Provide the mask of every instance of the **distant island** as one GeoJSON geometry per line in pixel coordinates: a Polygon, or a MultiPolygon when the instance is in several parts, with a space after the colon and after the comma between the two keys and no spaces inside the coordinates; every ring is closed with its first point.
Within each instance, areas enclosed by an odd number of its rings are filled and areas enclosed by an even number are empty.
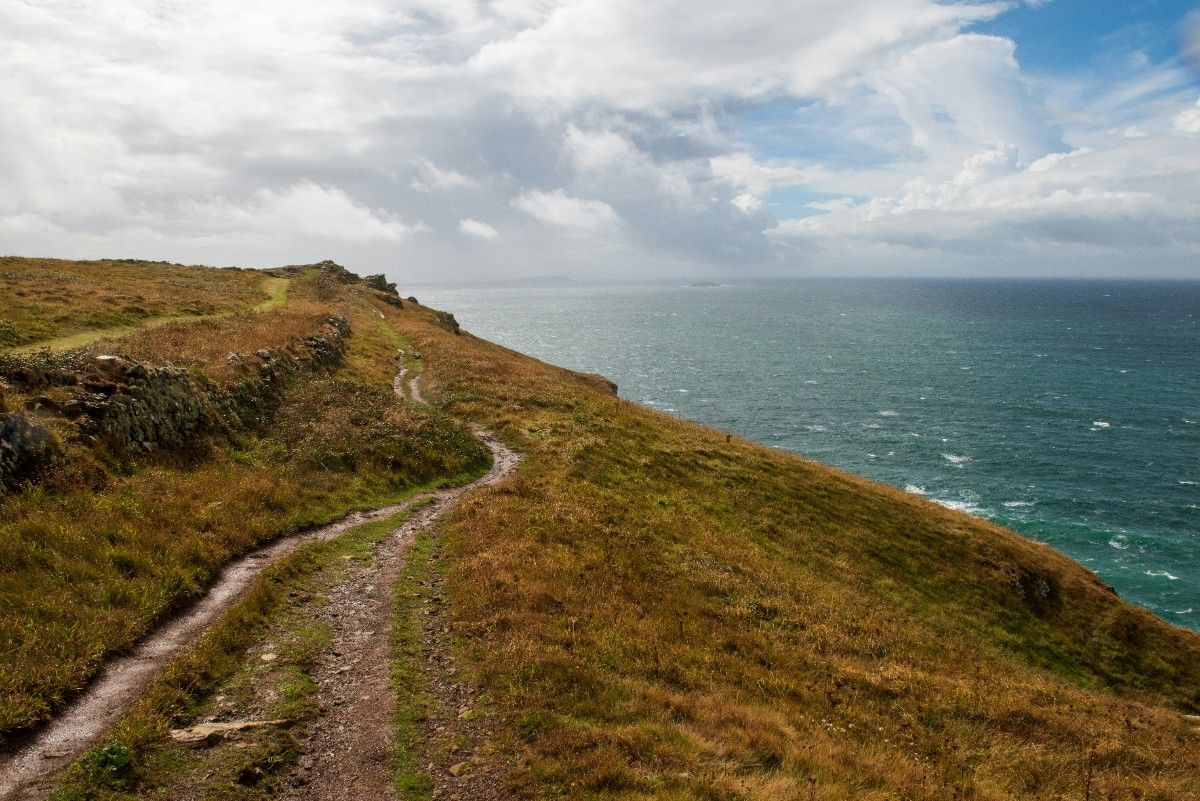
{"type": "Polygon", "coordinates": [[[689,287],[696,288],[703,288],[716,287],[721,285],[720,283],[713,281],[697,281],[688,285],[689,287]]]}

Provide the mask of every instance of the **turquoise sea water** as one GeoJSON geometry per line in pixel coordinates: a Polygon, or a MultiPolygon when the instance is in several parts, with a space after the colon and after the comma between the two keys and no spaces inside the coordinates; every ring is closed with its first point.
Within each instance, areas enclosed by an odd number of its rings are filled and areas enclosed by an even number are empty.
{"type": "Polygon", "coordinates": [[[886,281],[815,280],[694,288],[684,286],[425,291],[421,300],[454,313],[466,330],[562,366],[604,374],[619,384],[621,396],[918,493],[942,504],[988,518],[1049,544],[1086,564],[1122,594],[1176,624],[1200,629],[1200,283],[890,280],[886,281]]]}

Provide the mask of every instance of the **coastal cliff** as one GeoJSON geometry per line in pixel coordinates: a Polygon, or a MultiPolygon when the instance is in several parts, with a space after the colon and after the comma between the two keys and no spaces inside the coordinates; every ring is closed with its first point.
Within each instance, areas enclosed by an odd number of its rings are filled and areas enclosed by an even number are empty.
{"type": "MultiPolygon", "coordinates": [[[[397,774],[426,791],[442,781],[421,766],[446,763],[460,776],[488,774],[503,797],[706,798],[1194,798],[1200,767],[1200,675],[1200,637],[1125,602],[1091,571],[1042,544],[921,498],[630,403],[608,379],[554,367],[470,335],[451,315],[399,297],[393,285],[324,263],[274,271],[291,282],[286,303],[258,312],[256,283],[231,270],[228,298],[241,312],[128,333],[74,350],[5,357],[5,413],[36,446],[0,501],[4,594],[0,726],[10,737],[50,719],[99,667],[208,585],[223,563],[271,539],[435,482],[478,473],[486,456],[466,427],[484,426],[524,459],[513,475],[467,494],[409,558],[431,570],[397,594],[395,603],[442,610],[460,683],[476,698],[460,717],[485,720],[486,748],[461,758],[429,753],[437,732],[422,730],[422,700],[441,680],[420,669],[422,631],[397,624],[394,647],[418,666],[397,674],[397,721],[397,774]],[[396,371],[419,376],[424,405],[391,396],[396,371]],[[21,368],[60,364],[45,383],[21,368]],[[254,421],[230,422],[237,409],[254,409],[254,421]]],[[[246,663],[263,670],[258,636],[248,632],[217,666],[174,676],[172,702],[143,708],[111,737],[131,759],[111,797],[141,797],[183,781],[163,764],[199,758],[164,735],[191,720],[246,663]]],[[[262,791],[294,781],[304,748],[263,736],[279,759],[255,764],[262,791]]],[[[37,346],[40,301],[29,300],[9,326],[14,341],[37,346]]],[[[94,757],[67,781],[86,790],[108,781],[94,757]]],[[[301,705],[287,712],[300,732],[322,713],[301,705]]],[[[42,284],[56,280],[33,262],[8,266],[42,284]]],[[[222,273],[190,268],[219,286],[222,273]]],[[[99,268],[86,280],[112,280],[99,268]]]]}

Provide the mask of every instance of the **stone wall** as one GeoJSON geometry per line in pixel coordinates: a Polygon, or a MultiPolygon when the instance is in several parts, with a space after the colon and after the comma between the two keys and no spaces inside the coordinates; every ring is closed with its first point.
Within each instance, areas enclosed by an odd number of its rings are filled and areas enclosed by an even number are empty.
{"type": "MultiPolygon", "coordinates": [[[[193,446],[205,435],[249,429],[269,422],[282,391],[297,375],[335,367],[343,360],[350,328],[344,317],[330,316],[319,331],[280,350],[261,350],[251,356],[231,352],[229,362],[246,377],[230,389],[220,389],[203,375],[185,368],[144,364],[127,356],[37,353],[26,357],[7,356],[0,360],[0,375],[27,394],[50,388],[71,388],[70,398],[60,403],[46,395],[31,398],[29,405],[43,414],[60,414],[71,437],[121,458],[160,449],[183,450],[193,446]]],[[[23,412],[9,412],[0,404],[0,487],[11,487],[37,479],[64,451],[50,430],[23,412]]]]}

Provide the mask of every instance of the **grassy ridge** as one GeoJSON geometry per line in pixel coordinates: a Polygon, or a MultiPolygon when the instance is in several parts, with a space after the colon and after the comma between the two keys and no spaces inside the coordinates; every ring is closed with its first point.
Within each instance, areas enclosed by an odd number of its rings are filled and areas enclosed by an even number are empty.
{"type": "Polygon", "coordinates": [[[281,305],[287,286],[256,271],[201,269],[179,265],[128,260],[75,261],[0,257],[0,295],[6,302],[0,325],[0,347],[43,345],[46,341],[76,336],[77,340],[57,342],[59,348],[85,345],[91,330],[134,327],[149,320],[193,317],[235,312],[261,306],[281,305]]]}
{"type": "MultiPolygon", "coordinates": [[[[139,459],[113,462],[72,440],[72,424],[43,408],[25,413],[55,431],[70,458],[54,481],[0,498],[0,736],[44,719],[111,654],[135,642],[156,619],[198,593],[227,560],[271,538],[341,516],[351,509],[387,504],[416,486],[473,472],[488,462],[488,454],[463,427],[447,417],[397,402],[391,391],[395,346],[380,324],[404,312],[380,302],[365,288],[322,281],[319,271],[296,272],[285,304],[263,312],[152,328],[123,339],[97,342],[95,352],[122,353],[154,363],[182,364],[225,384],[235,379],[226,357],[234,349],[252,356],[259,347],[275,348],[309,332],[330,312],[344,315],[352,329],[343,366],[333,373],[305,376],[284,392],[267,425],[228,438],[200,438],[184,453],[161,452],[139,459]]],[[[234,296],[243,284],[261,286],[262,274],[245,283],[241,272],[192,268],[191,281],[201,286],[232,280],[234,296]]],[[[133,278],[117,270],[111,291],[128,290],[133,278]]],[[[141,275],[152,285],[159,265],[140,265],[141,275]]],[[[6,402],[18,409],[26,399],[10,390],[6,402]]],[[[30,311],[53,316],[56,306],[48,304],[30,311]]]]}
{"type": "Polygon", "coordinates": [[[424,353],[426,392],[453,411],[498,430],[529,456],[519,479],[468,499],[447,524],[452,561],[448,589],[478,678],[504,712],[519,768],[513,791],[531,797],[679,798],[1196,798],[1200,736],[1179,711],[1195,711],[1200,703],[1200,638],[1125,603],[1087,570],[1045,546],[901,492],[620,401],[589,378],[555,369],[475,338],[449,336],[417,316],[402,319],[402,331],[424,353]]]}

